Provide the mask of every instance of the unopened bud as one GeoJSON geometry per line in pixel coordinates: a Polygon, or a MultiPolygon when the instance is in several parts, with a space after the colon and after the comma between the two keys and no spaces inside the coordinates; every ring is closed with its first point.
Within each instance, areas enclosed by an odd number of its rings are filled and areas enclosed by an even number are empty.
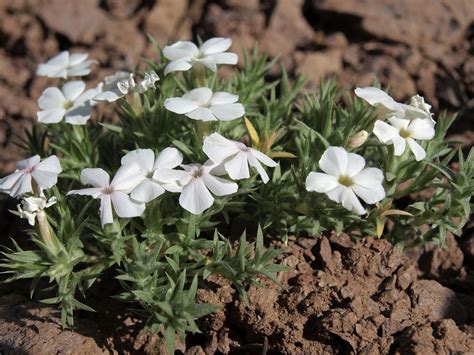
{"type": "Polygon", "coordinates": [[[359,147],[364,144],[367,139],[369,135],[369,133],[367,131],[363,130],[361,130],[350,137],[348,141],[347,146],[349,148],[355,148],[359,147]]]}

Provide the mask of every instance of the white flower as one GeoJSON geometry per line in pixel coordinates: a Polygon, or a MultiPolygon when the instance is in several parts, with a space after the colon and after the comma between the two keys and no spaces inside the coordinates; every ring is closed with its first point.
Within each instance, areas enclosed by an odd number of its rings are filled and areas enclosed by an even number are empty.
{"type": "Polygon", "coordinates": [[[134,79],[134,74],[126,72],[120,71],[113,75],[106,77],[103,82],[98,85],[99,94],[92,99],[95,101],[104,101],[113,102],[132,92],[137,92],[142,93],[151,88],[156,88],[154,83],[160,79],[154,71],[146,72],[142,80],[137,84],[134,79]]]}
{"type": "Polygon", "coordinates": [[[39,155],[34,156],[18,162],[16,171],[0,180],[0,191],[7,193],[13,197],[28,193],[33,191],[32,180],[33,179],[40,191],[44,189],[50,188],[56,184],[58,176],[62,171],[62,169],[58,158],[54,155],[47,158],[42,161],[39,155]]]}
{"type": "Polygon", "coordinates": [[[216,71],[218,64],[228,64],[235,65],[239,59],[236,53],[225,52],[230,48],[232,41],[230,38],[217,38],[212,38],[203,43],[199,48],[194,43],[187,41],[179,41],[172,45],[166,46],[163,50],[164,56],[171,61],[166,67],[164,73],[166,75],[171,72],[176,71],[188,71],[194,64],[201,63],[213,71],[216,71]]]}
{"type": "MultiPolygon", "coordinates": [[[[363,99],[372,106],[373,106],[379,109],[384,117],[391,116],[396,116],[402,118],[412,119],[419,118],[426,118],[431,117],[430,112],[426,113],[426,105],[423,100],[424,107],[420,107],[418,104],[418,98],[409,105],[397,102],[383,90],[373,87],[366,87],[364,88],[356,88],[354,92],[359,97],[363,99]]],[[[421,98],[420,96],[416,95],[416,97],[421,98]]]]}
{"type": "Polygon", "coordinates": [[[215,176],[221,173],[217,171],[219,167],[214,164],[208,162],[203,165],[199,164],[181,165],[184,170],[164,169],[160,169],[154,174],[154,178],[166,182],[176,182],[183,187],[180,195],[179,202],[182,207],[193,214],[200,214],[208,208],[211,207],[214,202],[213,194],[217,196],[223,196],[232,194],[236,192],[238,188],[237,184],[228,180],[215,176]]]}
{"type": "Polygon", "coordinates": [[[55,204],[57,201],[55,197],[53,197],[48,200],[43,196],[39,197],[28,197],[23,199],[21,204],[17,204],[17,208],[20,214],[20,217],[27,219],[30,225],[34,226],[37,214],[41,211],[55,204]]]}
{"type": "Polygon", "coordinates": [[[227,139],[218,133],[214,133],[204,139],[203,151],[215,164],[223,164],[225,170],[232,179],[236,180],[250,178],[249,165],[255,168],[260,175],[264,183],[268,182],[269,178],[261,163],[270,167],[276,167],[278,164],[266,155],[255,149],[247,147],[246,145],[240,142],[227,139]]]}
{"type": "Polygon", "coordinates": [[[311,172],[306,179],[306,189],[309,191],[315,191],[321,193],[326,193],[329,198],[334,201],[342,204],[345,208],[358,214],[362,214],[366,213],[357,196],[361,197],[367,204],[373,204],[381,200],[385,197],[385,192],[382,184],[384,179],[383,173],[380,169],[374,168],[365,168],[365,161],[363,157],[353,153],[349,153],[344,149],[340,147],[329,147],[323,154],[319,162],[319,167],[326,173],[311,172]]]}
{"type": "Polygon", "coordinates": [[[38,101],[39,106],[42,111],[37,112],[38,121],[46,124],[57,123],[64,119],[68,123],[82,125],[86,123],[91,115],[91,110],[94,103],[90,100],[97,95],[97,89],[90,89],[85,91],[86,86],[84,82],[80,81],[72,81],[67,83],[60,89],[53,87],[48,88],[44,90],[38,101]]]}
{"type": "Polygon", "coordinates": [[[121,162],[123,165],[135,163],[140,167],[143,178],[142,182],[132,190],[130,196],[135,200],[146,203],[156,198],[165,192],[165,190],[170,190],[173,192],[177,192],[176,184],[163,182],[153,177],[154,175],[159,173],[160,169],[173,169],[182,163],[183,158],[180,152],[174,148],[166,148],[159,153],[155,161],[155,153],[150,149],[139,149],[129,152],[122,158],[121,162]]]}
{"type": "Polygon", "coordinates": [[[165,100],[164,105],[168,110],[178,114],[184,114],[191,119],[205,121],[214,121],[218,120],[225,121],[229,121],[241,117],[245,114],[245,110],[242,104],[237,103],[239,97],[225,92],[217,92],[213,94],[212,90],[206,87],[191,90],[180,98],[170,98],[165,100]]]}
{"type": "Polygon", "coordinates": [[[65,79],[71,76],[84,76],[89,74],[91,70],[90,65],[98,62],[94,60],[87,60],[89,54],[83,53],[70,54],[69,51],[64,51],[52,58],[46,64],[40,64],[37,70],[36,75],[45,76],[55,78],[63,78],[65,79]]]}
{"type": "Polygon", "coordinates": [[[426,155],[425,150],[414,140],[429,140],[433,138],[435,134],[434,123],[428,118],[410,120],[394,117],[390,117],[388,120],[390,124],[379,120],[375,124],[373,132],[383,144],[394,144],[394,151],[395,155],[399,156],[403,154],[406,148],[406,143],[414,154],[417,161],[424,159],[426,155]]]}
{"type": "Polygon", "coordinates": [[[431,108],[432,106],[425,102],[424,98],[419,95],[415,95],[411,97],[409,105],[422,111],[426,114],[424,115],[420,115],[416,118],[430,118],[433,123],[435,123],[434,119],[432,118],[433,114],[431,112],[431,108]]]}
{"type": "Polygon", "coordinates": [[[70,191],[67,195],[74,194],[91,196],[95,199],[100,199],[101,203],[100,207],[101,223],[103,225],[113,223],[113,209],[119,217],[128,218],[141,216],[145,209],[145,204],[131,199],[128,194],[139,184],[143,181],[143,177],[140,167],[135,164],[129,164],[120,167],[111,182],[109,174],[100,168],[90,168],[84,169],[81,173],[81,182],[84,184],[89,184],[94,187],[83,189],[70,191]]]}

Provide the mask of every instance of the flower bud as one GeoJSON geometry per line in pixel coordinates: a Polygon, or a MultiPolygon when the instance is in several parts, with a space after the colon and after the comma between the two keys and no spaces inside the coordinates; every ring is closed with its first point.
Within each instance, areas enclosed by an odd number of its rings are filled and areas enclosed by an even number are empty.
{"type": "Polygon", "coordinates": [[[347,146],[349,148],[357,148],[364,144],[367,139],[369,135],[369,133],[367,131],[363,130],[361,130],[350,137],[348,141],[347,146]]]}

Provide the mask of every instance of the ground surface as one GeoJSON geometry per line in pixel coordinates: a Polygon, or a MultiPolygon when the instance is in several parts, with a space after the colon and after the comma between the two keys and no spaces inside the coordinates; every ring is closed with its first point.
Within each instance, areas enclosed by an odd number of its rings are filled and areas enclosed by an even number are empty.
{"type": "MultiPolygon", "coordinates": [[[[321,78],[333,75],[344,85],[369,85],[376,79],[391,87],[393,95],[401,101],[419,91],[438,110],[462,111],[452,133],[467,146],[473,143],[474,81],[474,7],[471,0],[221,0],[80,0],[0,0],[0,175],[10,172],[21,155],[12,140],[35,121],[38,96],[52,81],[34,77],[36,66],[61,50],[88,51],[103,67],[91,77],[91,83],[116,70],[133,68],[143,56],[156,56],[146,37],[147,32],[163,44],[170,40],[228,36],[234,39],[233,50],[242,54],[242,47],[251,49],[258,40],[260,48],[280,58],[291,74],[303,74],[313,88],[321,78]]],[[[271,284],[264,290],[250,289],[252,308],[246,309],[223,279],[209,281],[209,290],[200,292],[201,300],[222,305],[223,310],[201,321],[202,335],[189,337],[186,345],[176,345],[188,354],[237,353],[419,353],[474,353],[474,240],[471,229],[459,240],[450,239],[446,250],[426,246],[406,256],[383,241],[370,240],[353,243],[342,237],[331,236],[310,240],[292,241],[281,261],[293,267],[292,273],[280,275],[283,289],[271,284]]],[[[82,315],[75,332],[61,330],[54,309],[27,300],[29,290],[24,283],[0,287],[0,354],[51,354],[150,353],[160,339],[139,333],[140,322],[131,315],[121,313],[123,306],[93,295],[114,294],[114,288],[99,283],[89,300],[101,313],[82,315]]],[[[1,238],[15,234],[5,207],[0,206],[1,238]]]]}

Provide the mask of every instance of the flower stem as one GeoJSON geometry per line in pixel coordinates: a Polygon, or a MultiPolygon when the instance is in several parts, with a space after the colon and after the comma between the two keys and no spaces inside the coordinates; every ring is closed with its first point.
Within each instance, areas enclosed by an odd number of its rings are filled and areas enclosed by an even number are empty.
{"type": "MultiPolygon", "coordinates": [[[[55,253],[56,251],[56,246],[53,240],[49,223],[46,214],[44,210],[38,210],[36,217],[38,223],[39,233],[41,238],[51,251],[55,253]]],[[[33,179],[32,184],[33,192],[36,197],[42,197],[42,191],[33,179]]]]}

